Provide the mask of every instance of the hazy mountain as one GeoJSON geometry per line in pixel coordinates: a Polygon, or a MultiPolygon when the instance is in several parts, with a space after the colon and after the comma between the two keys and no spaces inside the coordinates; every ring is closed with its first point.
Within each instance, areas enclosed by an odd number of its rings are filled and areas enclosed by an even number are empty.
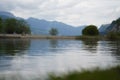
{"type": "Polygon", "coordinates": [[[33,34],[49,34],[49,30],[52,28],[56,28],[58,30],[59,34],[60,35],[73,36],[77,35],[81,35],[81,32],[84,27],[85,29],[85,26],[76,27],[62,23],[63,22],[52,21],[48,21],[41,19],[42,20],[34,18],[33,18],[29,18],[25,21],[27,21],[31,27],[31,28],[33,31],[34,29],[33,34]]]}
{"type": "Polygon", "coordinates": [[[15,17],[12,13],[3,11],[0,11],[0,17],[4,19],[9,18],[15,18],[15,17]]]}
{"type": "MultiPolygon", "coordinates": [[[[41,19],[33,18],[32,17],[27,19],[26,18],[26,23],[27,21],[30,26],[32,33],[33,34],[50,35],[49,34],[49,30],[52,28],[56,28],[58,30],[59,34],[59,35],[70,36],[76,36],[81,35],[82,31],[83,28],[84,30],[85,26],[81,26],[75,27],[61,22],[55,21],[49,21],[41,19]]],[[[15,15],[9,12],[0,11],[0,17],[4,18],[2,19],[11,18],[22,19],[24,19],[19,17],[13,16],[15,15]]]]}
{"type": "Polygon", "coordinates": [[[113,22],[110,24],[102,25],[99,29],[100,34],[107,34],[107,33],[112,31],[113,32],[120,32],[120,18],[116,19],[118,20],[111,21],[113,22]]]}
{"type": "Polygon", "coordinates": [[[112,22],[108,28],[105,30],[108,32],[112,32],[110,31],[115,32],[120,32],[120,18],[119,18],[116,20],[112,21],[112,22]]]}
{"type": "Polygon", "coordinates": [[[102,35],[106,34],[106,29],[111,25],[109,24],[105,24],[101,25],[101,27],[99,29],[99,33],[102,35]]]}

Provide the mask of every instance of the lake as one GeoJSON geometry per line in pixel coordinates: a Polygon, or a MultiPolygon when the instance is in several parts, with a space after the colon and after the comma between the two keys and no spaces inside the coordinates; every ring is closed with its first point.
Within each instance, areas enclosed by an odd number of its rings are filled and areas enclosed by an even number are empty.
{"type": "Polygon", "coordinates": [[[112,67],[118,65],[120,65],[120,41],[101,41],[93,40],[95,41],[85,40],[57,40],[37,39],[0,39],[0,80],[4,79],[5,80],[31,80],[40,78],[41,79],[43,78],[50,73],[53,73],[58,74],[76,70],[88,69],[92,69],[98,67],[104,69],[112,67]]]}

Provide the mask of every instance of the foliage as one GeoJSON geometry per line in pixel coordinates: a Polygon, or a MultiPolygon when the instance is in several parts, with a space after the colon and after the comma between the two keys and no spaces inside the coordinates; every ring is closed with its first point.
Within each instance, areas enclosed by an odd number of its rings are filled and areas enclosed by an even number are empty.
{"type": "Polygon", "coordinates": [[[31,32],[31,31],[28,24],[23,20],[18,20],[14,18],[10,18],[3,20],[0,18],[0,33],[12,34],[16,33],[17,34],[24,34],[22,33],[26,34],[30,34],[31,32]]]}
{"type": "Polygon", "coordinates": [[[24,33],[25,34],[29,33],[28,34],[32,33],[31,32],[29,26],[24,20],[18,20],[17,25],[18,23],[16,31],[17,34],[23,33],[22,34],[24,33]]]}
{"type": "Polygon", "coordinates": [[[84,35],[93,36],[99,35],[99,32],[96,26],[92,25],[90,25],[88,26],[82,30],[82,34],[84,35]]]}
{"type": "Polygon", "coordinates": [[[2,18],[0,18],[0,33],[2,33],[2,18]]]}
{"type": "Polygon", "coordinates": [[[9,18],[11,19],[6,19],[5,22],[5,32],[9,34],[12,34],[16,32],[15,29],[16,31],[17,24],[17,20],[13,18],[9,18]]]}
{"type": "Polygon", "coordinates": [[[61,75],[63,76],[58,76],[54,74],[50,74],[49,77],[50,79],[48,80],[120,80],[120,67],[118,66],[116,67],[104,70],[102,70],[98,68],[97,68],[93,70],[82,70],[81,72],[77,71],[70,72],[67,74],[61,75]]]}
{"type": "Polygon", "coordinates": [[[57,35],[58,34],[58,30],[55,28],[51,28],[49,32],[50,35],[57,35]]]}
{"type": "Polygon", "coordinates": [[[107,33],[107,39],[114,40],[119,39],[120,37],[120,33],[116,32],[111,32],[107,33]]]}

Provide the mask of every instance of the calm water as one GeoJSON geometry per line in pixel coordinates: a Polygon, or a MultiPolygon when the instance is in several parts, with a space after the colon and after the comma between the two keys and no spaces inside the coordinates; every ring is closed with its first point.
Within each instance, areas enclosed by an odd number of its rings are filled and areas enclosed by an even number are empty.
{"type": "Polygon", "coordinates": [[[86,69],[90,69],[96,67],[104,68],[108,68],[113,66],[120,65],[120,41],[91,41],[71,40],[40,40],[36,39],[32,40],[27,40],[9,39],[11,40],[5,39],[1,39],[0,42],[0,79],[11,80],[31,80],[35,78],[41,78],[51,72],[57,73],[61,73],[70,71],[75,70],[80,70],[84,68],[86,69]]]}

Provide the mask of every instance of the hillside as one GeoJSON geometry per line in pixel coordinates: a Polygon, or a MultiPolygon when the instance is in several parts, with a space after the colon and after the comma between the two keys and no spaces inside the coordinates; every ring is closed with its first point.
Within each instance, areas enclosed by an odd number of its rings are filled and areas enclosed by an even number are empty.
{"type": "Polygon", "coordinates": [[[3,11],[0,11],[0,17],[4,19],[9,18],[15,18],[15,17],[12,13],[3,11]]]}
{"type": "Polygon", "coordinates": [[[106,29],[111,25],[109,24],[105,24],[101,25],[101,27],[99,29],[99,33],[102,35],[106,34],[106,29]]]}
{"type": "MultiPolygon", "coordinates": [[[[26,19],[26,21],[30,26],[32,34],[39,35],[49,35],[49,30],[52,28],[56,28],[58,30],[59,34],[59,35],[68,36],[76,36],[81,35],[82,31],[83,28],[84,30],[85,26],[81,26],[77,27],[66,24],[61,22],[55,21],[49,21],[41,19],[34,18],[30,17],[31,18],[26,19]]],[[[22,19],[24,19],[19,17],[13,16],[15,15],[9,12],[0,11],[0,17],[4,18],[2,19],[11,18],[22,19]]]]}
{"type": "Polygon", "coordinates": [[[49,34],[49,30],[52,28],[56,28],[58,31],[60,36],[61,35],[70,36],[81,35],[81,32],[82,30],[85,26],[76,27],[62,23],[63,22],[52,21],[48,21],[44,20],[40,19],[42,20],[34,18],[30,18],[26,20],[34,31],[33,30],[33,34],[49,34]]]}
{"type": "Polygon", "coordinates": [[[110,23],[111,24],[102,25],[99,29],[100,34],[103,34],[101,35],[106,34],[109,32],[120,32],[120,18],[119,18],[115,20],[110,23]]]}
{"type": "Polygon", "coordinates": [[[110,31],[115,32],[120,32],[120,18],[119,18],[116,20],[112,21],[112,22],[108,28],[105,30],[108,32],[112,32],[110,31]]]}

